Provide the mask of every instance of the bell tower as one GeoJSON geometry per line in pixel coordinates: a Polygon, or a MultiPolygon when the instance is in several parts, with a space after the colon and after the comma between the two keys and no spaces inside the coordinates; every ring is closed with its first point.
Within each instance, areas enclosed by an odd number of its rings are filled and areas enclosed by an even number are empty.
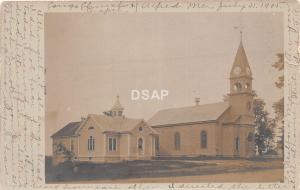
{"type": "Polygon", "coordinates": [[[121,117],[125,116],[123,114],[124,109],[119,100],[119,96],[118,95],[115,103],[112,108],[108,111],[103,112],[104,114],[104,115],[112,117],[121,117]]]}
{"type": "Polygon", "coordinates": [[[252,74],[248,61],[243,45],[242,40],[241,40],[236,54],[232,68],[230,74],[230,87],[229,100],[231,107],[231,113],[235,116],[240,115],[249,116],[253,116],[253,108],[252,110],[253,102],[253,97],[254,95],[252,89],[252,74]]]}

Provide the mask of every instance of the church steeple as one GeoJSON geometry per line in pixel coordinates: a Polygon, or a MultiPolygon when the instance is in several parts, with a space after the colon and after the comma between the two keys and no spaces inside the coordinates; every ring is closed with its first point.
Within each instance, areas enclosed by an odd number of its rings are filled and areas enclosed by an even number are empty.
{"type": "Polygon", "coordinates": [[[234,115],[252,115],[253,92],[252,89],[252,74],[248,61],[245,50],[243,45],[242,40],[241,40],[234,59],[230,74],[230,87],[229,100],[232,107],[232,111],[234,112],[234,115]]]}

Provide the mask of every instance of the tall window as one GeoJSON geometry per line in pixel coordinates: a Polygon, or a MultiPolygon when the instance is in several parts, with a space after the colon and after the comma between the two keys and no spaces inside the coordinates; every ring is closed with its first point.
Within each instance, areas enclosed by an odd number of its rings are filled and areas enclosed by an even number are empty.
{"type": "Polygon", "coordinates": [[[235,147],[236,151],[239,151],[239,137],[236,137],[235,140],[235,147]]]}
{"type": "Polygon", "coordinates": [[[179,132],[176,132],[174,136],[174,142],[175,150],[180,150],[180,136],[179,132]]]}
{"type": "Polygon", "coordinates": [[[58,151],[62,151],[63,150],[63,146],[62,142],[59,142],[58,146],[57,144],[57,149],[58,151]]]}
{"type": "Polygon", "coordinates": [[[202,131],[201,134],[201,148],[207,148],[207,132],[206,131],[202,131]]]}
{"type": "Polygon", "coordinates": [[[91,135],[88,140],[88,150],[90,151],[94,151],[95,149],[95,140],[91,135]]]}
{"type": "Polygon", "coordinates": [[[249,133],[247,138],[249,142],[255,141],[254,140],[254,134],[251,132],[249,133]]]}
{"type": "Polygon", "coordinates": [[[118,116],[122,116],[122,111],[118,111],[118,116]]]}
{"type": "Polygon", "coordinates": [[[156,136],[155,139],[155,149],[158,153],[159,149],[159,136],[156,136]]]}
{"type": "Polygon", "coordinates": [[[110,138],[109,139],[109,151],[116,151],[117,149],[117,139],[114,137],[110,138]]]}
{"type": "Polygon", "coordinates": [[[140,138],[138,140],[138,149],[139,153],[143,153],[143,140],[144,139],[140,138]]]}
{"type": "Polygon", "coordinates": [[[71,149],[70,147],[72,153],[74,150],[74,140],[72,138],[71,143],[71,149]]]}

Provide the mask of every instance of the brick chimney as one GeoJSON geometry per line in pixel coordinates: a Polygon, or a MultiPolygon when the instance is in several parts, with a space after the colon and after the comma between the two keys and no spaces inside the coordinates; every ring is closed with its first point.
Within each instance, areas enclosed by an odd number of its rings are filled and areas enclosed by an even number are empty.
{"type": "Polygon", "coordinates": [[[199,106],[200,100],[200,98],[195,98],[195,105],[198,106],[199,106]]]}

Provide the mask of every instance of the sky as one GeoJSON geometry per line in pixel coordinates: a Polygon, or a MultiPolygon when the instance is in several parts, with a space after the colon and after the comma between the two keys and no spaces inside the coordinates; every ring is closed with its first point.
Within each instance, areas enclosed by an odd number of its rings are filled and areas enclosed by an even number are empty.
{"type": "Polygon", "coordinates": [[[50,136],[70,122],[77,121],[91,113],[99,114],[110,109],[119,94],[121,103],[125,109],[125,117],[148,119],[161,109],[194,105],[194,97],[200,98],[200,104],[219,102],[223,100],[223,96],[229,93],[229,75],[240,40],[240,28],[242,28],[242,40],[253,75],[253,88],[257,93],[259,97],[264,99],[267,104],[266,111],[273,113],[272,104],[283,96],[283,90],[279,90],[274,83],[282,73],[273,68],[272,64],[278,60],[276,53],[283,53],[283,13],[129,13],[105,15],[101,14],[77,13],[47,13],[45,17],[45,43],[46,77],[46,154],[51,154],[51,140],[50,136]],[[154,90],[168,90],[169,95],[162,100],[131,100],[131,93],[133,89],[141,90],[145,89],[154,90]]]}

